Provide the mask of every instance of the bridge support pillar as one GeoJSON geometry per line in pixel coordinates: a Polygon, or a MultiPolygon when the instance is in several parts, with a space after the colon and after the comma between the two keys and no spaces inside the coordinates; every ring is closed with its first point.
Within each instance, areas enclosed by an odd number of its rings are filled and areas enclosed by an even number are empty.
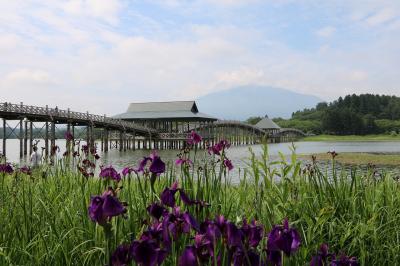
{"type": "Polygon", "coordinates": [[[136,148],[136,143],[135,136],[136,138],[135,134],[136,136],[135,131],[133,131],[133,140],[132,138],[133,146],[132,147],[134,151],[136,148]]]}
{"type": "MultiPolygon", "coordinates": [[[[66,151],[69,156],[71,151],[70,149],[71,145],[71,140],[68,138],[66,141],[66,151]]],[[[71,134],[71,126],[69,122],[67,124],[67,130],[68,134],[71,134]]]]}
{"type": "MultiPolygon", "coordinates": [[[[32,154],[33,150],[33,122],[31,121],[29,121],[29,154],[32,154]]],[[[48,126],[46,121],[46,138],[48,139],[48,126]]],[[[46,154],[47,152],[47,146],[46,147],[46,154]]],[[[47,142],[46,146],[47,144],[48,146],[48,140],[47,142]]]]}
{"type": "Polygon", "coordinates": [[[71,153],[74,153],[75,151],[75,127],[72,123],[71,128],[72,140],[71,140],[72,142],[71,153]]]}
{"type": "Polygon", "coordinates": [[[4,157],[5,162],[6,160],[6,144],[7,136],[6,127],[7,123],[5,118],[3,118],[3,142],[2,153],[4,157]]]}
{"type": "Polygon", "coordinates": [[[20,158],[23,158],[23,139],[24,135],[23,128],[23,121],[21,118],[19,123],[20,129],[19,136],[20,148],[20,152],[19,154],[20,158]]]}
{"type": "MultiPolygon", "coordinates": [[[[53,152],[53,148],[54,149],[56,145],[55,144],[55,123],[53,120],[51,123],[51,148],[53,152]]],[[[54,155],[53,153],[52,155],[54,155]]]]}
{"type": "Polygon", "coordinates": [[[118,147],[120,152],[121,151],[123,150],[123,138],[122,134],[123,134],[121,130],[119,133],[119,147],[118,147]]]}
{"type": "Polygon", "coordinates": [[[109,148],[109,132],[107,128],[106,127],[103,133],[104,133],[104,152],[108,152],[109,148]]]}
{"type": "Polygon", "coordinates": [[[28,122],[26,119],[24,122],[24,155],[26,156],[28,153],[28,122]]]}
{"type": "Polygon", "coordinates": [[[124,130],[123,135],[123,151],[126,151],[127,149],[127,140],[126,133],[124,130]]]}

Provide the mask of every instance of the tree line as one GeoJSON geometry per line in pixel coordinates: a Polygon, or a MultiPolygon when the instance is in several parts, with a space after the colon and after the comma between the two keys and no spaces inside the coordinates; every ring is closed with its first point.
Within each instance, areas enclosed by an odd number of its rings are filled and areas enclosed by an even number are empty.
{"type": "MultiPolygon", "coordinates": [[[[355,135],[375,134],[384,133],[400,133],[400,97],[384,95],[365,94],[357,95],[354,94],[341,97],[331,103],[323,102],[319,103],[313,108],[308,108],[293,113],[290,119],[277,118],[273,119],[276,123],[282,127],[289,128],[297,128],[306,132],[318,134],[355,135]]],[[[247,122],[255,124],[259,121],[257,116],[247,119],[247,122]]]]}

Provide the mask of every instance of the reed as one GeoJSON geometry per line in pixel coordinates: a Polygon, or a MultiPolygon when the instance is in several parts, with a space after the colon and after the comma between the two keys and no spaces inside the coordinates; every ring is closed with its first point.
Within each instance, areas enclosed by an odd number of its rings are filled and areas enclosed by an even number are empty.
{"type": "MultiPolygon", "coordinates": [[[[304,166],[298,161],[294,150],[290,159],[270,160],[268,153],[268,147],[264,145],[263,154],[258,157],[249,149],[248,168],[239,170],[239,183],[233,183],[228,169],[223,162],[230,150],[225,150],[221,156],[209,155],[205,161],[190,157],[190,153],[183,153],[184,158],[194,162],[177,166],[172,162],[167,163],[166,171],[157,177],[152,190],[151,173],[130,173],[119,182],[108,182],[96,177],[85,177],[73,167],[66,167],[66,159],[59,161],[56,166],[44,166],[28,175],[19,171],[1,175],[0,230],[0,265],[103,265],[109,261],[110,253],[123,243],[130,243],[139,237],[153,221],[146,208],[153,203],[161,201],[160,194],[176,181],[189,198],[206,202],[210,206],[187,205],[178,196],[176,204],[189,213],[199,222],[221,215],[239,226],[245,217],[249,221],[253,219],[264,226],[264,235],[257,248],[262,259],[266,259],[267,232],[287,218],[300,235],[301,245],[297,253],[284,259],[284,265],[307,265],[322,243],[328,243],[330,251],[355,256],[361,265],[395,265],[400,259],[400,207],[400,183],[387,173],[379,176],[371,171],[362,171],[354,167],[351,172],[337,171],[330,173],[325,169],[320,169],[316,163],[304,166]],[[108,184],[119,188],[118,199],[127,203],[125,215],[112,218],[110,222],[111,230],[107,237],[102,226],[90,220],[87,212],[92,195],[101,195],[108,184]]],[[[173,243],[163,265],[177,265],[179,258],[187,246],[192,244],[195,233],[193,229],[190,233],[182,235],[173,243]]],[[[221,254],[221,264],[226,265],[229,259],[221,241],[214,244],[215,252],[221,254]]],[[[218,262],[209,261],[211,265],[218,262]]]]}

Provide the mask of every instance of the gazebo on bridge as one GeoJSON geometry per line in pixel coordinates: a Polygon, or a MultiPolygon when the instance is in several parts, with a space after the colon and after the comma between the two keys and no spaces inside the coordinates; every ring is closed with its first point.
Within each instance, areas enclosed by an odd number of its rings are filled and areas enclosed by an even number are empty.
{"type": "Polygon", "coordinates": [[[272,135],[276,134],[277,133],[281,130],[281,127],[274,122],[273,120],[268,117],[268,115],[264,115],[266,116],[260,120],[255,126],[264,130],[267,134],[272,135]]]}
{"type": "MultiPolygon", "coordinates": [[[[189,132],[193,129],[206,129],[211,129],[213,122],[217,121],[218,119],[212,116],[200,112],[195,101],[172,101],[170,102],[156,102],[134,103],[130,103],[126,112],[114,116],[113,118],[121,119],[127,121],[133,122],[140,125],[157,130],[159,133],[159,140],[156,140],[153,146],[162,149],[181,148],[186,140],[189,132]]],[[[211,135],[210,130],[206,131],[202,132],[204,139],[209,139],[211,135]]],[[[148,139],[144,139],[143,142],[144,146],[147,146],[148,139]]],[[[148,143],[151,147],[151,143],[148,143]]]]}

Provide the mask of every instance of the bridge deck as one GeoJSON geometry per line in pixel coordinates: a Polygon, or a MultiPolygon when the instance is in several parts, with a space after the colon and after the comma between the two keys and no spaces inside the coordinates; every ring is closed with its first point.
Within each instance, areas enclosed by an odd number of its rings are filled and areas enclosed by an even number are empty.
{"type": "Polygon", "coordinates": [[[133,123],[109,117],[79,112],[75,112],[68,110],[60,110],[56,108],[41,107],[17,104],[5,103],[0,103],[0,117],[10,120],[17,120],[25,118],[31,121],[44,122],[49,121],[53,121],[57,123],[72,123],[75,125],[90,125],[96,127],[106,128],[113,130],[124,131],[128,133],[132,133],[134,132],[139,135],[147,135],[155,136],[158,134],[157,130],[149,128],[133,123]]]}

